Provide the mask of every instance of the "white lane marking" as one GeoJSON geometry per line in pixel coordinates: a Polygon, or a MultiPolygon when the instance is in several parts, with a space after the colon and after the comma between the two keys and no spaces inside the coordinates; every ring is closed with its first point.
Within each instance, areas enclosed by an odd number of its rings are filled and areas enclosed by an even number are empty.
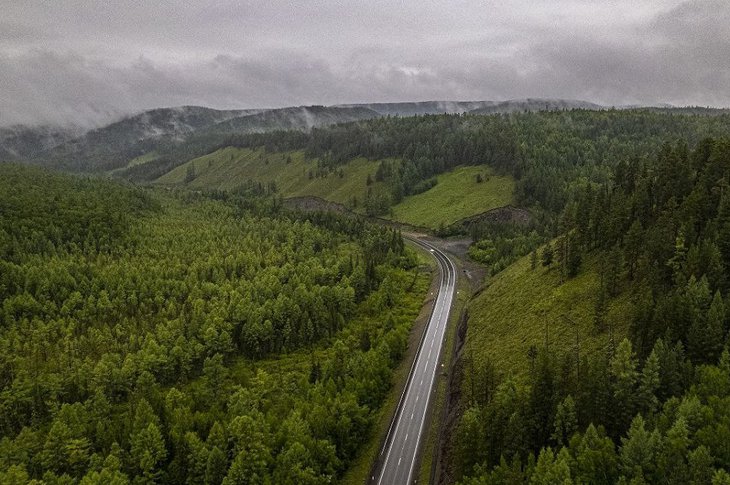
{"type": "Polygon", "coordinates": [[[407,441],[408,440],[408,436],[410,435],[406,434],[404,441],[407,441]]]}
{"type": "Polygon", "coordinates": [[[412,412],[410,418],[412,420],[414,416],[414,412],[412,412]]]}
{"type": "MultiPolygon", "coordinates": [[[[411,478],[421,437],[425,420],[421,419],[420,425],[416,440],[414,451],[408,473],[406,483],[410,483],[411,478]]],[[[456,274],[456,269],[452,262],[447,257],[446,261],[449,267],[453,271],[454,279],[456,274]]],[[[424,416],[429,404],[431,393],[426,395],[426,401],[424,411],[424,416]]],[[[446,308],[446,321],[448,321],[450,310],[450,306],[446,308]]],[[[439,345],[436,360],[438,362],[441,349],[439,345]]],[[[449,285],[448,291],[452,294],[451,298],[453,299],[453,291],[449,285]]]]}
{"type": "MultiPolygon", "coordinates": [[[[442,272],[442,285],[441,289],[446,291],[440,291],[436,303],[438,307],[438,317],[430,319],[429,326],[436,320],[436,328],[440,330],[440,323],[446,323],[443,318],[445,310],[447,320],[450,312],[450,305],[446,306],[444,302],[453,300],[453,288],[456,275],[456,270],[451,260],[444,256],[443,261],[439,259],[440,263],[444,262],[449,271],[442,272]]],[[[411,464],[409,468],[407,481],[409,482],[412,474],[420,439],[424,425],[424,420],[420,418],[420,424],[413,455],[411,460],[411,464]]],[[[396,441],[395,437],[399,432],[400,419],[396,424],[393,439],[388,447],[384,465],[383,472],[387,467],[388,463],[396,441]]],[[[404,391],[403,398],[403,404],[409,400],[411,396],[412,385],[408,385],[404,391]]],[[[436,368],[431,374],[430,372],[429,386],[432,387],[434,381],[436,368]]],[[[436,331],[432,337],[438,336],[439,342],[443,343],[443,333],[436,331]]],[[[428,407],[431,393],[427,393],[424,412],[428,407]]],[[[405,443],[401,446],[401,455],[398,462],[399,467],[402,460],[405,443]]],[[[439,346],[437,350],[436,367],[438,364],[438,357],[442,348],[439,346]]],[[[382,472],[377,484],[383,483],[384,475],[382,472]]],[[[419,351],[414,362],[414,367],[421,355],[419,351]]],[[[416,402],[419,402],[420,394],[416,394],[416,402]]],[[[424,365],[424,373],[430,362],[430,358],[425,367],[424,365]]],[[[423,386],[423,376],[422,376],[420,385],[423,386]]],[[[436,317],[434,312],[431,317],[436,317]]]]}
{"type": "MultiPolygon", "coordinates": [[[[382,470],[386,469],[390,461],[391,453],[393,450],[399,431],[401,420],[399,419],[395,419],[395,429],[392,436],[393,436],[387,449],[385,459],[382,470]]],[[[399,407],[405,407],[407,402],[411,399],[411,392],[413,389],[413,381],[410,381],[405,388],[401,397],[402,403],[399,407]]],[[[411,374],[417,367],[418,361],[421,359],[422,355],[419,347],[411,369],[411,374]]],[[[382,471],[378,481],[378,485],[380,485],[384,477],[384,473],[382,471]]],[[[443,313],[443,307],[441,307],[437,321],[441,320],[443,313]]],[[[434,319],[435,313],[433,313],[428,325],[430,327],[434,319]]],[[[442,272],[442,286],[444,282],[444,272],[442,272]]],[[[416,394],[416,402],[418,402],[420,395],[416,394]]],[[[423,376],[421,379],[421,387],[423,384],[423,376]]],[[[430,328],[426,330],[430,333],[430,328]]],[[[425,334],[423,338],[425,340],[426,336],[425,334]]],[[[390,437],[390,428],[388,434],[390,437]]],[[[448,278],[446,283],[448,286],[448,278]]],[[[391,429],[392,427],[393,423],[391,423],[391,429]]],[[[381,450],[381,457],[383,452],[381,450]]],[[[424,373],[426,368],[424,367],[424,373]]]]}

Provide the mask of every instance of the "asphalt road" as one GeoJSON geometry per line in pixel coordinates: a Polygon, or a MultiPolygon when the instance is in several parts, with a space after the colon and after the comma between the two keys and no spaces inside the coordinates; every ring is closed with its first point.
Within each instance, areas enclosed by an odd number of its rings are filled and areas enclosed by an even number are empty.
{"type": "Polygon", "coordinates": [[[403,485],[412,483],[429,404],[435,391],[434,385],[436,374],[441,368],[439,360],[454,295],[457,271],[455,266],[448,256],[437,248],[426,242],[418,240],[416,243],[428,249],[436,259],[440,268],[441,280],[437,298],[427,327],[424,332],[417,355],[412,366],[407,384],[402,396],[379,459],[380,464],[375,477],[377,485],[403,485]]]}

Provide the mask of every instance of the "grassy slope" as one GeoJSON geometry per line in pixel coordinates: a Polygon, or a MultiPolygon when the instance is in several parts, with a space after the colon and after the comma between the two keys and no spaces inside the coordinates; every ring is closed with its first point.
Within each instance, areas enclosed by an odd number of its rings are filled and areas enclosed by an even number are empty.
{"type": "Polygon", "coordinates": [[[151,151],[135,158],[129,161],[126,166],[122,167],[109,171],[109,174],[113,174],[118,173],[128,168],[155,160],[160,155],[155,151],[151,151]]]}
{"type": "Polygon", "coordinates": [[[150,152],[146,153],[135,158],[129,161],[125,168],[133,167],[134,166],[149,162],[158,158],[159,156],[155,150],[150,152]]]}
{"type": "Polygon", "coordinates": [[[441,224],[448,225],[460,219],[512,203],[514,180],[508,176],[498,176],[491,174],[491,170],[485,166],[470,166],[457,168],[453,171],[438,176],[438,184],[424,193],[409,197],[393,208],[391,218],[400,221],[420,226],[436,228],[441,224]],[[486,180],[481,183],[476,183],[476,174],[481,174],[486,180]]]}
{"type": "Polygon", "coordinates": [[[225,190],[231,189],[249,180],[265,183],[275,181],[279,192],[285,197],[310,195],[320,197],[334,202],[349,205],[354,195],[360,201],[364,200],[367,189],[366,181],[369,174],[373,177],[379,162],[357,159],[342,167],[343,177],[333,173],[325,177],[308,178],[310,170],[316,173],[316,161],[305,161],[303,152],[266,153],[262,150],[241,149],[228,147],[196,159],[176,168],[159,178],[158,182],[166,184],[181,184],[185,178],[189,164],[195,166],[196,178],[187,185],[192,188],[213,188],[225,190]]]}
{"type": "MultiPolygon", "coordinates": [[[[474,358],[476,368],[483,366],[487,359],[491,360],[498,372],[504,375],[524,376],[529,366],[527,352],[532,344],[541,349],[545,344],[546,323],[550,351],[556,355],[575,350],[576,326],[578,331],[581,355],[589,354],[606,348],[610,339],[609,332],[598,333],[594,328],[593,322],[596,294],[600,277],[593,261],[586,261],[578,276],[561,284],[557,268],[546,269],[540,265],[533,271],[530,266],[530,255],[521,259],[492,279],[488,287],[471,301],[469,308],[470,317],[468,327],[466,345],[464,349],[466,359],[474,358]]],[[[619,341],[627,334],[628,316],[631,310],[629,295],[623,293],[609,303],[606,320],[607,326],[613,324],[615,341],[619,341]]]]}
{"type": "MultiPolygon", "coordinates": [[[[379,162],[358,158],[343,166],[341,178],[336,172],[323,177],[309,177],[310,171],[316,174],[316,161],[306,161],[301,151],[277,153],[267,153],[262,150],[240,149],[228,147],[196,159],[174,169],[156,180],[164,184],[183,184],[189,165],[194,165],[196,178],[187,185],[192,188],[202,188],[231,189],[249,180],[265,183],[275,181],[279,191],[284,197],[303,196],[313,196],[350,206],[354,196],[360,203],[360,208],[367,192],[366,182],[368,175],[374,177],[379,162]]],[[[409,197],[393,208],[392,219],[416,225],[435,228],[442,224],[446,225],[466,217],[508,204],[512,201],[514,183],[513,178],[491,175],[489,167],[462,167],[438,177],[439,184],[424,193],[409,197]],[[476,184],[476,176],[480,173],[489,180],[476,184]]]]}

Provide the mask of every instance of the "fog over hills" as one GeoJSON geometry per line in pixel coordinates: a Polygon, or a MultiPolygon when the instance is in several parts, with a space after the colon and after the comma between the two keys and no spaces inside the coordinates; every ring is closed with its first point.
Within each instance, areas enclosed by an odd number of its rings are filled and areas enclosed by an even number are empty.
{"type": "MultiPolygon", "coordinates": [[[[589,110],[643,108],[639,106],[606,106],[582,100],[539,98],[527,98],[502,101],[437,101],[382,103],[367,103],[326,106],[317,105],[270,109],[245,109],[221,110],[197,106],[187,106],[153,109],[129,116],[104,126],[86,131],[80,127],[40,126],[17,125],[0,129],[0,161],[27,161],[53,167],[85,171],[104,171],[122,168],[139,156],[184,149],[184,143],[192,137],[223,140],[224,136],[282,130],[295,130],[306,131],[316,127],[370,119],[385,116],[411,116],[464,113],[483,115],[505,113],[580,109],[589,110]]],[[[670,109],[705,113],[723,111],[706,108],[673,108],[667,104],[644,108],[659,110],[670,109]]]]}
{"type": "Polygon", "coordinates": [[[21,125],[15,125],[10,127],[0,128],[0,160],[20,160],[34,157],[40,153],[82,135],[85,130],[77,127],[62,127],[43,125],[34,127],[21,125]]]}
{"type": "Polygon", "coordinates": [[[235,134],[282,130],[307,130],[318,126],[369,119],[381,116],[407,116],[452,113],[493,113],[550,109],[604,109],[599,105],[583,101],[540,99],[503,101],[438,101],[352,104],[329,106],[305,106],[271,109],[254,109],[220,110],[196,106],[186,106],[154,109],[130,116],[101,127],[86,131],[79,127],[33,126],[18,125],[0,129],[0,160],[19,160],[42,159],[48,161],[62,161],[74,158],[82,161],[97,158],[106,160],[113,159],[112,166],[155,149],[156,144],[180,142],[193,133],[235,134]]]}

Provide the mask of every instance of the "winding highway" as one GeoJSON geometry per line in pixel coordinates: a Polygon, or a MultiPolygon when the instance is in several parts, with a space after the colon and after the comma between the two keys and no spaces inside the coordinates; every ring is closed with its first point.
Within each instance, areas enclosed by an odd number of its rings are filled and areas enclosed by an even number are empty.
{"type": "Polygon", "coordinates": [[[430,319],[421,339],[418,351],[411,368],[408,380],[389,430],[384,446],[381,452],[372,482],[378,485],[404,485],[412,482],[430,400],[435,391],[436,374],[441,368],[439,361],[456,286],[456,267],[446,254],[434,246],[424,241],[409,238],[417,244],[429,250],[436,259],[440,270],[440,286],[430,319]]]}

